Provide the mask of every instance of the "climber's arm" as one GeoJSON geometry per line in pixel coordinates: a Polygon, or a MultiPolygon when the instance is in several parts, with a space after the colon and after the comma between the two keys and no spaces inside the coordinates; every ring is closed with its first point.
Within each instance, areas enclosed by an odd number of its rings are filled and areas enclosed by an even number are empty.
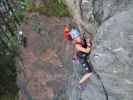
{"type": "Polygon", "coordinates": [[[75,46],[77,50],[85,53],[89,53],[91,49],[89,47],[85,48],[80,45],[81,44],[76,44],[75,46]]]}

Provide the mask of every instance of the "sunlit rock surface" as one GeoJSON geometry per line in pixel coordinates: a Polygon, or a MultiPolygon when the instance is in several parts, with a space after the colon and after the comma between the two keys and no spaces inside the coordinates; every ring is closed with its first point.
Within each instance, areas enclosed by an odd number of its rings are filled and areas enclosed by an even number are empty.
{"type": "MultiPolygon", "coordinates": [[[[133,2],[129,1],[127,1],[121,0],[123,1],[113,0],[114,1],[109,0],[108,2],[103,0],[102,9],[96,7],[96,11],[98,9],[101,11],[96,12],[97,20],[101,22],[101,24],[98,29],[94,40],[95,44],[95,46],[94,50],[92,54],[92,58],[97,70],[98,70],[103,78],[105,86],[106,86],[109,93],[110,97],[111,100],[132,100],[133,98],[133,78],[132,80],[133,72],[133,58],[132,54],[133,50],[133,24],[132,15],[133,17],[133,11],[132,13],[133,5],[132,7],[133,2]],[[102,14],[98,13],[98,12],[103,12],[102,14]],[[100,17],[97,16],[99,15],[100,17]]],[[[95,6],[96,6],[101,2],[97,1],[96,0],[95,6]]]]}

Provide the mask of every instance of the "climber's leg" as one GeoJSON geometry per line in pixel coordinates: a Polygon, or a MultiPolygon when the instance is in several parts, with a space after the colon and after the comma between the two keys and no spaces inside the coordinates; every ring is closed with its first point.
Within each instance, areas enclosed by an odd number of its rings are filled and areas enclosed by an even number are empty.
{"type": "Polygon", "coordinates": [[[79,82],[79,84],[81,84],[85,82],[86,81],[91,77],[93,68],[92,68],[91,64],[90,64],[86,61],[85,60],[83,64],[82,62],[83,70],[84,68],[84,73],[85,73],[79,82]]]}
{"type": "Polygon", "coordinates": [[[91,77],[92,73],[86,73],[86,75],[85,73],[79,82],[79,84],[81,84],[85,82],[86,81],[91,77]]]}

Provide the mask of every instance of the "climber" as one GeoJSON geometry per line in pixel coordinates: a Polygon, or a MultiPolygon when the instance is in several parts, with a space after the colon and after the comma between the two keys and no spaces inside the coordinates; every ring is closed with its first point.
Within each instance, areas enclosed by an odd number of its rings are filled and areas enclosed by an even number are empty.
{"type": "Polygon", "coordinates": [[[90,77],[92,74],[93,67],[91,65],[87,60],[88,55],[89,56],[91,49],[91,43],[89,40],[88,44],[85,39],[81,33],[79,29],[79,28],[76,27],[72,25],[65,25],[64,28],[64,38],[67,40],[71,40],[73,44],[76,49],[76,58],[82,66],[84,70],[84,74],[80,81],[79,80],[79,85],[81,85],[86,81],[89,79],[90,79],[90,77]]]}

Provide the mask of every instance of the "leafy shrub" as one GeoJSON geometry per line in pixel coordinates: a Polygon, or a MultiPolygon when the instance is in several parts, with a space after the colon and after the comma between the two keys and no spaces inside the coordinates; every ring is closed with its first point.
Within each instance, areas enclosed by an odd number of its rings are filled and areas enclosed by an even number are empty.
{"type": "Polygon", "coordinates": [[[18,95],[18,91],[19,89],[17,88],[16,79],[17,75],[15,61],[15,54],[7,51],[3,52],[3,50],[1,50],[6,48],[0,48],[1,49],[0,54],[0,62],[1,60],[0,65],[0,97],[2,97],[4,95],[8,95],[16,97],[17,93],[18,95]]]}
{"type": "Polygon", "coordinates": [[[29,3],[28,7],[27,5],[27,10],[33,12],[39,12],[40,14],[44,14],[48,16],[57,16],[58,17],[71,16],[68,10],[66,5],[64,4],[63,0],[44,0],[43,3],[42,2],[39,6],[35,6],[37,5],[33,2],[35,1],[29,3]]]}

